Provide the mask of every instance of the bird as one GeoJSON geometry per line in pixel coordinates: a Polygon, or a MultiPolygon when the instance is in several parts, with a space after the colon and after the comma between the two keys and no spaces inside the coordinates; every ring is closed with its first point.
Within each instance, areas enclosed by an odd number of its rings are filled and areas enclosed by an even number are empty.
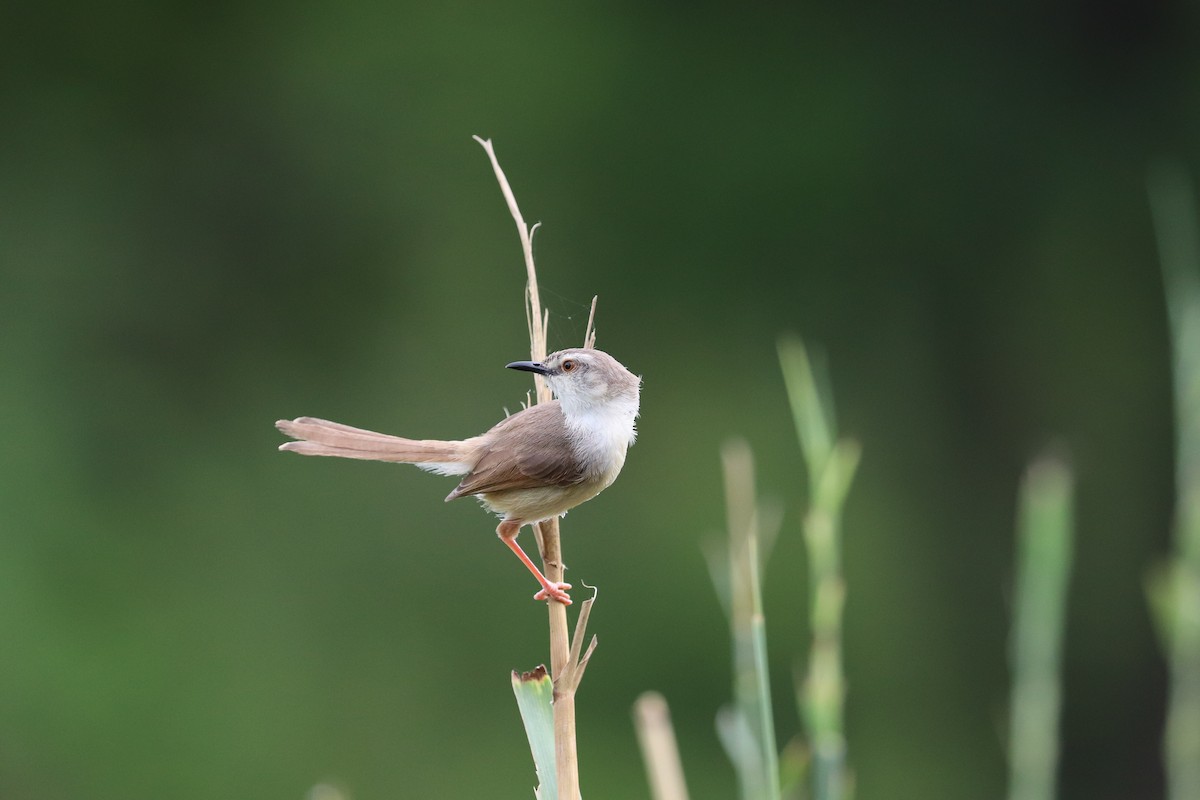
{"type": "Polygon", "coordinates": [[[302,454],[411,464],[436,474],[462,476],[460,483],[445,497],[446,502],[470,495],[501,519],[495,532],[542,585],[533,598],[570,605],[569,583],[549,581],[516,542],[522,527],[564,515],[567,511],[597,495],[614,482],[637,435],[641,380],[612,356],[595,348],[572,348],[554,352],[541,361],[517,361],[506,364],[506,368],[542,375],[556,399],[528,407],[501,420],[485,433],[462,440],[416,440],[375,432],[309,416],[275,422],[278,430],[295,440],[280,445],[279,450],[302,454]]]}

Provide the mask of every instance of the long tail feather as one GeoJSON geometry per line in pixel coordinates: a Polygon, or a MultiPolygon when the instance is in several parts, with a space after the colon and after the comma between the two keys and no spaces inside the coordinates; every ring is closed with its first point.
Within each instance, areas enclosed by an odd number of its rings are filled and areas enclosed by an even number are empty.
{"type": "Polygon", "coordinates": [[[285,443],[278,449],[302,454],[415,464],[435,471],[453,474],[461,474],[469,471],[475,448],[472,441],[413,440],[370,431],[312,417],[301,417],[294,420],[279,420],[275,426],[283,433],[300,441],[285,443]]]}

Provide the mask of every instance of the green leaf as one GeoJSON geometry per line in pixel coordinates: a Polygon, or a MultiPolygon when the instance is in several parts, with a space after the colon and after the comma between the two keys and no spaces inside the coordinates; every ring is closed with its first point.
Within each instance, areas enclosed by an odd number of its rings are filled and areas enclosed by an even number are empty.
{"type": "Polygon", "coordinates": [[[556,776],[553,707],[553,683],[544,666],[539,666],[532,671],[524,673],[512,672],[512,685],[534,760],[539,783],[535,796],[540,800],[556,800],[558,796],[556,776]]]}

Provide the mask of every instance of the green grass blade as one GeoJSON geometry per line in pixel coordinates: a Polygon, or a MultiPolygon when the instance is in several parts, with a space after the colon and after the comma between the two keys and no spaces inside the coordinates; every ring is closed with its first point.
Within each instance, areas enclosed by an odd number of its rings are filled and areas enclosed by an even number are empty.
{"type": "Polygon", "coordinates": [[[805,461],[810,466],[810,481],[814,483],[819,476],[811,471],[811,466],[824,464],[832,447],[835,434],[831,403],[828,399],[830,392],[819,383],[806,347],[797,336],[785,336],[778,342],[778,351],[788,396],[805,461]]]}
{"type": "Polygon", "coordinates": [[[1053,800],[1059,749],[1058,728],[1061,700],[1060,668],[1067,588],[1072,558],[1072,479],[1069,470],[1057,460],[1045,459],[1033,464],[1028,471],[1020,495],[1015,617],[1010,646],[1013,684],[1010,713],[1010,800],[1053,800]]]}
{"type": "Polygon", "coordinates": [[[729,548],[727,559],[712,558],[728,567],[728,581],[713,580],[719,591],[727,589],[733,656],[734,706],[718,715],[718,733],[737,771],[742,800],[780,800],[778,757],[770,695],[770,686],[760,572],[761,561],[760,546],[761,515],[755,492],[753,458],[749,446],[742,440],[731,440],[722,447],[722,463],[725,482],[729,535],[729,548]]]}
{"type": "Polygon", "coordinates": [[[778,754],[770,692],[770,684],[767,654],[767,641],[758,563],[759,559],[757,536],[752,532],[749,541],[749,560],[753,598],[753,607],[751,619],[751,636],[756,689],[754,701],[758,715],[759,730],[758,737],[763,752],[764,798],[768,800],[780,800],[781,796],[778,754]]]}
{"type": "Polygon", "coordinates": [[[528,673],[512,672],[513,689],[524,725],[534,760],[539,783],[536,793],[537,800],[557,800],[558,796],[555,763],[555,747],[552,699],[553,695],[553,684],[544,667],[539,667],[528,673]]]}
{"type": "Polygon", "coordinates": [[[787,336],[779,341],[779,358],[808,475],[809,509],[804,520],[804,535],[809,561],[810,619],[812,638],[809,662],[797,692],[812,751],[811,768],[814,800],[843,800],[850,791],[843,720],[845,685],[842,663],[842,621],[845,587],[841,571],[842,510],[860,460],[860,448],[854,441],[838,439],[829,386],[818,379],[802,340],[787,336]]]}
{"type": "Polygon", "coordinates": [[[1150,174],[1149,193],[1164,280],[1172,349],[1175,403],[1177,503],[1175,525],[1174,552],[1169,563],[1159,570],[1160,579],[1152,585],[1151,603],[1158,616],[1168,656],[1170,683],[1164,752],[1169,798],[1176,800],[1200,799],[1200,221],[1191,179],[1180,165],[1163,165],[1150,174]]]}

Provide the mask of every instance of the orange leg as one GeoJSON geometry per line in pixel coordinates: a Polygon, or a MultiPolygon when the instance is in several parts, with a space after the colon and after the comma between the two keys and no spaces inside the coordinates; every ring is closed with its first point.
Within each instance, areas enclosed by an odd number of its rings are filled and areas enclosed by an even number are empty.
{"type": "Polygon", "coordinates": [[[497,534],[501,539],[533,574],[537,579],[543,588],[533,596],[535,600],[543,600],[552,599],[569,606],[572,602],[566,590],[572,588],[571,584],[563,582],[556,583],[549,581],[525,553],[516,540],[522,523],[510,520],[503,520],[497,528],[497,534]]]}

